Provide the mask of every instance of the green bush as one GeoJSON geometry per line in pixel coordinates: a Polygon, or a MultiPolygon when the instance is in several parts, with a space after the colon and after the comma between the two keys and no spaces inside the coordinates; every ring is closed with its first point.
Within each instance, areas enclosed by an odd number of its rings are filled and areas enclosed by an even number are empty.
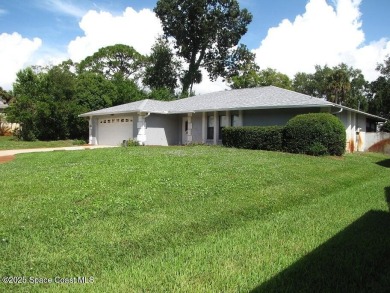
{"type": "Polygon", "coordinates": [[[281,151],[283,146],[282,133],[283,135],[283,127],[277,126],[268,126],[264,127],[256,126],[247,126],[245,127],[227,127],[223,129],[222,136],[222,142],[224,146],[231,147],[250,149],[264,150],[275,151],[281,151]]]}
{"type": "Polygon", "coordinates": [[[130,140],[125,140],[122,142],[122,146],[125,147],[129,147],[140,146],[140,144],[137,140],[133,139],[128,139],[130,140]]]}
{"type": "Polygon", "coordinates": [[[299,115],[289,120],[284,129],[284,133],[283,135],[285,151],[293,153],[300,153],[312,155],[335,155],[340,156],[345,152],[346,140],[346,134],[345,129],[341,121],[336,117],[328,113],[312,113],[299,115]]]}
{"type": "Polygon", "coordinates": [[[383,132],[390,132],[390,120],[388,120],[382,125],[381,130],[383,132]]]}

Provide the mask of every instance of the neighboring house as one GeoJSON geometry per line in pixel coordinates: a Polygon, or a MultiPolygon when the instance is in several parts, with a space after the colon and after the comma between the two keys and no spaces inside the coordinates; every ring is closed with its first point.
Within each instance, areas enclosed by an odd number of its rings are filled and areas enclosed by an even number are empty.
{"type": "Polygon", "coordinates": [[[6,129],[5,133],[11,134],[15,129],[19,128],[19,124],[17,123],[11,123],[7,122],[5,113],[4,113],[6,108],[10,107],[2,101],[0,99],[0,127],[2,128],[0,132],[3,134],[4,134],[4,130],[6,129]]]}
{"type": "Polygon", "coordinates": [[[0,113],[3,113],[8,106],[8,105],[4,103],[4,102],[0,100],[0,113]]]}
{"type": "Polygon", "coordinates": [[[346,129],[347,137],[347,151],[362,151],[368,149],[369,145],[365,145],[365,137],[368,132],[375,132],[377,123],[385,121],[383,118],[339,105],[306,95],[272,86],[232,90],[211,93],[168,102],[151,100],[144,100],[81,114],[80,117],[89,117],[89,143],[95,145],[119,145],[124,140],[135,139],[144,145],[176,145],[192,143],[221,144],[222,128],[228,126],[258,126],[285,125],[289,119],[299,114],[309,113],[326,112],[336,115],[343,123],[346,129]]]}

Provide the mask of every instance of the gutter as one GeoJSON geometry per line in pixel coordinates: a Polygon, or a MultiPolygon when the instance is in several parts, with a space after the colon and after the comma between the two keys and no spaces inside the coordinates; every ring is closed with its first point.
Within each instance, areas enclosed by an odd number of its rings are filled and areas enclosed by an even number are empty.
{"type": "Polygon", "coordinates": [[[333,115],[342,113],[343,112],[343,108],[339,108],[340,110],[336,112],[335,112],[330,113],[333,115]]]}

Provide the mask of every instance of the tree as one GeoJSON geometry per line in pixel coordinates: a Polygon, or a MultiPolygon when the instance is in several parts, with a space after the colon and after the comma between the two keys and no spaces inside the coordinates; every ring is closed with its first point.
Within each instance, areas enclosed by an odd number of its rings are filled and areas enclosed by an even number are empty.
{"type": "Polygon", "coordinates": [[[333,71],[326,79],[327,84],[328,88],[327,100],[334,103],[339,104],[341,104],[345,102],[347,98],[347,96],[351,88],[351,82],[350,84],[348,73],[344,70],[340,68],[334,70],[333,71]]]}
{"type": "Polygon", "coordinates": [[[325,99],[331,102],[336,103],[364,111],[367,111],[367,94],[368,84],[360,70],[349,67],[345,64],[342,63],[337,66],[331,68],[326,65],[322,67],[318,65],[315,66],[315,73],[311,74],[303,73],[301,72],[296,74],[293,81],[293,88],[295,91],[319,98],[325,99]]]}
{"type": "Polygon", "coordinates": [[[273,85],[281,88],[290,89],[292,88],[292,82],[288,76],[275,70],[275,69],[268,68],[260,71],[251,70],[244,75],[232,78],[233,81],[232,88],[243,88],[256,87],[269,86],[273,85]]]}
{"type": "Polygon", "coordinates": [[[256,54],[249,51],[246,45],[240,44],[230,55],[226,62],[227,74],[227,81],[230,86],[235,89],[242,88],[247,88],[256,87],[259,83],[259,78],[258,74],[260,67],[255,63],[256,54]]]}
{"type": "Polygon", "coordinates": [[[298,92],[312,96],[315,96],[316,91],[316,87],[313,74],[310,74],[302,72],[297,72],[299,73],[296,73],[293,79],[292,84],[293,90],[298,92]]]}
{"type": "Polygon", "coordinates": [[[178,49],[178,55],[184,58],[188,64],[188,68],[184,73],[182,80],[183,86],[182,93],[185,94],[192,91],[193,84],[201,82],[201,67],[206,68],[211,79],[225,74],[225,61],[229,56],[229,49],[237,45],[240,39],[247,31],[247,26],[252,21],[252,16],[246,9],[240,10],[239,4],[237,0],[159,0],[154,10],[162,23],[165,36],[174,38],[175,48],[178,49]]]}
{"type": "Polygon", "coordinates": [[[12,93],[10,92],[8,92],[1,87],[0,88],[0,100],[1,100],[7,104],[8,104],[12,101],[13,97],[12,93]]]}
{"type": "Polygon", "coordinates": [[[147,58],[148,62],[147,62],[143,81],[144,85],[149,86],[152,91],[159,92],[169,92],[172,97],[174,96],[174,92],[178,84],[178,80],[180,73],[181,65],[179,61],[175,59],[175,55],[170,48],[167,40],[160,37],[153,46],[151,50],[151,55],[147,58]]]}
{"type": "Polygon", "coordinates": [[[370,92],[371,92],[369,100],[369,112],[373,114],[378,115],[390,119],[390,56],[385,59],[383,63],[378,65],[376,69],[380,72],[380,76],[374,81],[370,85],[370,92]]]}
{"type": "Polygon", "coordinates": [[[118,44],[113,46],[109,46],[99,49],[97,52],[81,61],[78,68],[79,73],[87,71],[98,73],[104,75],[106,79],[111,79],[118,75],[124,78],[129,79],[129,78],[136,79],[140,77],[143,66],[144,66],[145,58],[132,47],[126,45],[118,44]]]}

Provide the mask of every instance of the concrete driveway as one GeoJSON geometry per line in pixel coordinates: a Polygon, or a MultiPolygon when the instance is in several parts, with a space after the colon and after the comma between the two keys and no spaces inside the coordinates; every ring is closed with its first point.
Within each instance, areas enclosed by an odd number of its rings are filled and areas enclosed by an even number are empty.
{"type": "Polygon", "coordinates": [[[104,148],[108,148],[117,147],[115,146],[107,146],[100,145],[102,146],[79,146],[65,147],[45,148],[22,149],[8,150],[0,150],[0,157],[7,156],[12,156],[17,154],[26,153],[42,152],[59,151],[65,151],[80,150],[91,149],[104,148]]]}

